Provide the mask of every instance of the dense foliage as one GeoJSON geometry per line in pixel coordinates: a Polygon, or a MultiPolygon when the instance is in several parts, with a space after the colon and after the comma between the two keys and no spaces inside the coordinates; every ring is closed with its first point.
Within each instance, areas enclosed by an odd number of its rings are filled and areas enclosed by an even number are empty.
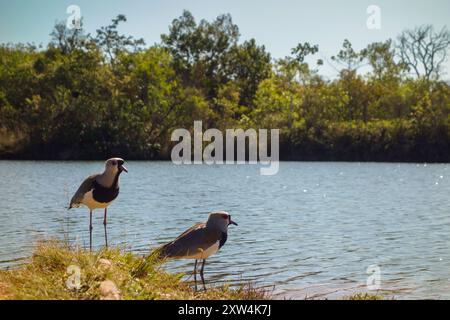
{"type": "Polygon", "coordinates": [[[344,40],[342,49],[327,61],[339,70],[339,77],[330,80],[320,74],[323,60],[311,63],[320,48],[316,45],[300,42],[288,57],[274,60],[266,50],[253,39],[241,41],[238,26],[234,24],[230,15],[220,15],[213,21],[198,21],[187,11],[174,20],[158,45],[146,46],[143,40],[120,34],[118,27],[127,19],[122,15],[117,16],[110,25],[100,28],[95,35],[86,34],[82,30],[68,30],[64,24],[57,24],[51,34],[51,41],[46,48],[17,44],[0,45],[0,158],[65,159],[101,159],[115,154],[131,159],[156,159],[170,157],[170,134],[174,128],[192,128],[194,120],[203,120],[203,128],[281,128],[281,159],[320,160],[435,161],[450,161],[450,85],[442,80],[442,69],[450,44],[450,35],[446,28],[436,33],[431,26],[419,27],[415,30],[407,30],[395,40],[372,44],[357,52],[348,40],[344,40]]]}

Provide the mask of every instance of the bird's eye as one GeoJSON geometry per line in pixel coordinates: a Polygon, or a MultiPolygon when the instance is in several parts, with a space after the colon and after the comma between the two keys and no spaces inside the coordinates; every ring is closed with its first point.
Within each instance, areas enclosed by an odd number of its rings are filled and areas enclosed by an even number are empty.
{"type": "Polygon", "coordinates": [[[230,216],[223,214],[225,215],[222,215],[223,220],[224,219],[228,219],[229,217],[230,216]]]}

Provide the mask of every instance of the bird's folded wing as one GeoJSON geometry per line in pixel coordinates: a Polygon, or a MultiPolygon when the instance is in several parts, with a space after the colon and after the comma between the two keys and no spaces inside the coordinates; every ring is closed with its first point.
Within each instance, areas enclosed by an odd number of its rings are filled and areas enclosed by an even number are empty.
{"type": "Polygon", "coordinates": [[[94,174],[85,179],[80,186],[72,198],[70,202],[70,204],[69,208],[71,208],[81,203],[82,200],[85,194],[91,190],[92,190],[94,181],[100,175],[98,174],[94,174]]]}
{"type": "Polygon", "coordinates": [[[220,234],[209,229],[205,227],[205,223],[200,223],[195,225],[186,231],[173,241],[165,245],[161,249],[161,253],[163,256],[176,258],[189,256],[208,249],[220,240],[220,234]]]}

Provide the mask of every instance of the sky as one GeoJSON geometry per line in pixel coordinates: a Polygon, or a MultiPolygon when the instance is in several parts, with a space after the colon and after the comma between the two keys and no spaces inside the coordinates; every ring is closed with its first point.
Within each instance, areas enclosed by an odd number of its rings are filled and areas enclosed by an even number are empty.
{"type": "MultiPolygon", "coordinates": [[[[433,24],[438,30],[446,25],[450,28],[450,0],[316,0],[312,1],[296,0],[149,0],[69,0],[0,0],[0,43],[32,43],[46,45],[50,39],[49,34],[56,21],[65,21],[69,16],[66,11],[69,5],[79,5],[85,28],[88,33],[95,34],[95,30],[101,26],[109,24],[110,20],[118,14],[125,14],[128,20],[119,30],[125,34],[144,39],[148,45],[159,42],[161,34],[166,33],[172,20],[180,16],[184,9],[191,11],[197,20],[204,19],[211,20],[221,13],[230,13],[238,26],[241,34],[241,41],[255,37],[258,44],[264,45],[274,58],[280,58],[290,54],[291,49],[301,42],[307,41],[319,45],[320,50],[317,57],[326,60],[323,72],[326,76],[333,77],[336,72],[327,61],[338,52],[344,39],[348,38],[356,49],[361,49],[371,42],[395,39],[402,30],[425,24],[433,24]],[[366,24],[369,17],[367,10],[370,5],[376,5],[380,10],[380,29],[369,29],[366,24]]],[[[446,79],[450,79],[450,60],[446,66],[446,79]]]]}

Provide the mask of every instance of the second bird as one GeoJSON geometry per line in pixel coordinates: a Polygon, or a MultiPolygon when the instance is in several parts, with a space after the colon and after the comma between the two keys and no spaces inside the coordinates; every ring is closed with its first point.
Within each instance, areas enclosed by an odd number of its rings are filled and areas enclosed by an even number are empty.
{"type": "Polygon", "coordinates": [[[235,222],[231,220],[231,215],[224,211],[211,212],[206,223],[197,223],[173,241],[166,244],[159,249],[161,257],[179,259],[195,259],[194,272],[195,289],[197,290],[196,276],[197,270],[197,260],[203,260],[202,265],[200,270],[200,274],[204,289],[206,289],[203,273],[206,259],[218,251],[226,242],[228,233],[228,226],[231,224],[238,226],[235,222]]]}
{"type": "Polygon", "coordinates": [[[119,176],[123,171],[128,172],[124,165],[124,160],[120,158],[110,158],[105,163],[105,169],[103,173],[92,175],[85,179],[72,198],[70,204],[69,208],[76,208],[83,204],[88,207],[90,211],[90,222],[89,226],[90,238],[90,250],[92,250],[92,213],[94,209],[104,209],[104,225],[105,243],[108,247],[107,232],[107,208],[117,197],[119,193],[119,176]]]}

